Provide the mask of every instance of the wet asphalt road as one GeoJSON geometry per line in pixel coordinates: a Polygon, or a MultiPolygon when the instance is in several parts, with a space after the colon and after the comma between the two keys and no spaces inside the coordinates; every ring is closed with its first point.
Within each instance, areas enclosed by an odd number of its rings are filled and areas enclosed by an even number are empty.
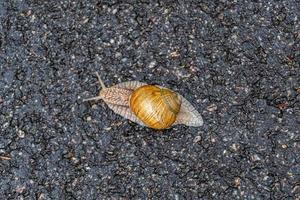
{"type": "Polygon", "coordinates": [[[0,8],[0,199],[206,199],[300,199],[300,24],[300,2],[296,0],[268,1],[160,1],[103,1],[99,0],[67,1],[1,0],[0,8]],[[179,126],[163,131],[155,131],[128,121],[115,114],[102,102],[82,102],[84,98],[97,95],[100,88],[96,81],[95,71],[100,73],[106,84],[110,86],[123,81],[134,80],[162,85],[173,89],[183,95],[194,105],[204,118],[204,126],[199,128],[179,126]]]}

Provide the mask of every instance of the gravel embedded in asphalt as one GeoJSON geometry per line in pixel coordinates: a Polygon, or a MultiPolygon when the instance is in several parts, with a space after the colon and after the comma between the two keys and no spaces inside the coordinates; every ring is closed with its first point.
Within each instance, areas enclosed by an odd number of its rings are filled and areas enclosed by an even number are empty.
{"type": "Polygon", "coordinates": [[[0,1],[0,175],[0,199],[203,199],[300,199],[300,23],[300,2],[295,0],[271,1],[152,1],[79,1],[62,0],[56,1],[24,1],[0,1]],[[86,98],[96,96],[100,88],[94,72],[99,72],[106,85],[110,86],[124,81],[135,80],[165,86],[178,92],[187,98],[203,116],[204,126],[199,128],[176,126],[168,130],[158,131],[142,127],[115,114],[102,102],[82,102],[86,98]]]}

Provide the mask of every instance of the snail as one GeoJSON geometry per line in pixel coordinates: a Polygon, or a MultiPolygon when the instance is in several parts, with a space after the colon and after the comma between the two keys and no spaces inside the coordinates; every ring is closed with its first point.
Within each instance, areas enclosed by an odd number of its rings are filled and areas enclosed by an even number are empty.
{"type": "Polygon", "coordinates": [[[112,110],[123,117],[143,126],[146,126],[155,129],[166,129],[174,125],[181,124],[185,124],[183,125],[198,127],[203,125],[203,119],[197,110],[181,95],[167,88],[156,85],[148,85],[148,84],[136,81],[130,81],[117,84],[111,87],[106,87],[98,73],[96,73],[99,82],[102,88],[100,91],[98,96],[92,98],[84,99],[86,101],[98,100],[102,99],[108,106],[112,110]]]}

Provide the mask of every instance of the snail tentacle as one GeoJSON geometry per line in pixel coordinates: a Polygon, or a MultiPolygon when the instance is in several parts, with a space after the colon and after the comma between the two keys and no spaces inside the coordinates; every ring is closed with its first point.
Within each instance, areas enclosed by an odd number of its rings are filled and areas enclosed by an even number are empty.
{"type": "Polygon", "coordinates": [[[102,88],[103,89],[107,88],[106,87],[100,76],[98,72],[95,72],[96,75],[98,79],[98,81],[100,84],[102,88]]]}
{"type": "MultiPolygon", "coordinates": [[[[102,88],[102,89],[106,89],[106,87],[103,82],[98,72],[95,72],[96,75],[98,79],[98,81],[100,84],[102,88]]],[[[87,98],[89,99],[84,99],[83,102],[90,101],[99,100],[103,98],[100,96],[95,96],[97,97],[87,98]]]]}

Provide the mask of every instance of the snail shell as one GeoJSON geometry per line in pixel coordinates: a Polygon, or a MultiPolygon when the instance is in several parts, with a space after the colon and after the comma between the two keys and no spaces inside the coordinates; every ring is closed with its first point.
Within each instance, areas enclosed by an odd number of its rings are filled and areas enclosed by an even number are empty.
{"type": "Polygon", "coordinates": [[[123,82],[108,88],[105,86],[98,73],[96,73],[100,84],[101,84],[102,89],[97,97],[86,99],[83,101],[97,100],[101,99],[116,113],[130,120],[143,126],[146,126],[155,129],[166,129],[173,125],[180,124],[197,127],[203,125],[203,119],[197,110],[181,95],[167,88],[155,85],[149,85],[145,83],[134,81],[123,82]]]}
{"type": "Polygon", "coordinates": [[[164,89],[153,85],[147,85],[140,87],[133,91],[130,98],[130,107],[134,114],[142,121],[143,121],[146,126],[156,129],[162,129],[167,128],[175,122],[181,106],[181,100],[179,96],[174,92],[168,89],[164,89]]]}

